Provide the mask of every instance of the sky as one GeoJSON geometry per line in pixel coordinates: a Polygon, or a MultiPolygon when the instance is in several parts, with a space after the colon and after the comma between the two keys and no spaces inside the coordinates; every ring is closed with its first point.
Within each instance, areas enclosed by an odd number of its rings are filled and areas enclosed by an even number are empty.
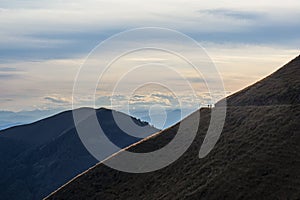
{"type": "MultiPolygon", "coordinates": [[[[300,38],[299,34],[300,30],[300,1],[296,0],[277,1],[271,0],[262,1],[254,0],[250,1],[214,0],[209,1],[159,0],[148,1],[144,0],[112,0],[108,1],[76,0],[0,0],[0,111],[11,111],[21,113],[25,111],[38,112],[42,110],[53,111],[72,109],[72,96],[74,81],[79,69],[85,62],[89,54],[99,43],[116,34],[136,28],[145,27],[160,27],[178,31],[193,39],[201,45],[214,64],[223,79],[226,95],[233,93],[249,85],[271,73],[299,54],[300,38]]],[[[76,100],[76,104],[82,106],[89,105],[94,98],[96,107],[109,106],[112,100],[116,103],[113,108],[120,110],[124,109],[123,104],[130,102],[131,108],[136,112],[156,106],[154,110],[163,108],[171,110],[179,108],[178,95],[182,100],[181,109],[192,110],[196,104],[190,105],[194,101],[203,106],[209,103],[214,103],[219,97],[212,98],[200,80],[195,81],[194,72],[177,58],[164,52],[150,51],[142,51],[125,56],[116,63],[106,79],[111,80],[116,77],[121,68],[156,62],[163,65],[165,60],[187,77],[193,88],[197,88],[196,99],[191,100],[190,93],[184,89],[183,82],[176,79],[172,73],[155,71],[157,66],[150,66],[121,84],[119,91],[113,98],[100,84],[94,96],[84,95],[76,100]],[[161,85],[144,86],[125,92],[137,77],[142,78],[149,77],[165,80],[180,89],[174,94],[161,85]]],[[[120,45],[124,46],[139,42],[132,37],[129,41],[121,41],[112,47],[112,51],[120,45]]],[[[171,39],[167,38],[163,42],[170,46],[175,45],[171,39]]],[[[191,57],[198,57],[192,50],[186,49],[191,57]]],[[[109,50],[102,54],[109,58],[109,50]]],[[[204,81],[213,82],[213,78],[204,81]]],[[[110,85],[109,80],[104,83],[110,85]]],[[[88,76],[85,82],[89,82],[88,76]]]]}

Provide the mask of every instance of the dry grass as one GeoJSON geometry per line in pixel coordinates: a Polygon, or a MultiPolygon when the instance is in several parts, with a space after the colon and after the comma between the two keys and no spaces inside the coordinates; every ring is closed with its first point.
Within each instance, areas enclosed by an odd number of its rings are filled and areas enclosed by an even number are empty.
{"type": "MultiPolygon", "coordinates": [[[[200,126],[196,139],[192,145],[182,157],[170,166],[155,172],[144,174],[133,174],[115,171],[101,164],[81,176],[54,194],[49,199],[166,199],[260,199],[295,199],[300,197],[300,140],[299,125],[300,105],[293,106],[229,107],[225,126],[221,137],[213,151],[206,158],[199,160],[198,155],[199,149],[206,131],[210,113],[206,110],[202,110],[200,126]]],[[[132,151],[147,151],[158,146],[165,145],[175,132],[175,127],[141,145],[135,146],[132,151]]]]}

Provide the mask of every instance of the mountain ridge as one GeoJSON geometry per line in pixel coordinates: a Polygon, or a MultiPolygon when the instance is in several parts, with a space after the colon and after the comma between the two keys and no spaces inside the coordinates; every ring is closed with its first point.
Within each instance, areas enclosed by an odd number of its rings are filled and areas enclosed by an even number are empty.
{"type": "MultiPolygon", "coordinates": [[[[39,199],[46,196],[58,187],[78,174],[84,171],[98,162],[86,149],[83,145],[77,133],[73,120],[72,111],[65,111],[61,113],[38,121],[31,124],[14,127],[0,131],[0,152],[1,158],[0,173],[2,177],[0,184],[1,189],[0,192],[1,197],[5,199],[39,199]]],[[[123,148],[141,139],[124,135],[123,130],[119,129],[113,120],[113,113],[117,115],[121,120],[133,120],[138,126],[145,126],[145,134],[151,134],[158,131],[158,130],[139,120],[123,113],[103,108],[98,109],[86,108],[81,108],[75,111],[84,111],[88,114],[95,111],[100,122],[106,122],[101,126],[112,142],[120,140],[117,144],[123,148]]],[[[83,120],[88,120],[88,116],[83,120]]]]}

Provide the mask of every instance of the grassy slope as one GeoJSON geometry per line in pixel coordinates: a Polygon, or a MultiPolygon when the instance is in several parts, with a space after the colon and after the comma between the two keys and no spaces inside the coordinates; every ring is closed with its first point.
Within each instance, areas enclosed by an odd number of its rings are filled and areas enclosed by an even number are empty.
{"type": "MultiPolygon", "coordinates": [[[[145,174],[132,174],[115,171],[101,164],[81,176],[57,192],[49,199],[84,199],[88,198],[107,199],[197,199],[201,198],[208,199],[219,199],[223,198],[232,199],[251,199],[256,198],[275,199],[279,197],[283,199],[300,197],[300,132],[300,127],[298,122],[300,111],[300,105],[294,106],[229,107],[225,126],[221,137],[213,151],[203,159],[198,159],[198,152],[206,130],[209,118],[209,113],[206,109],[201,111],[201,127],[193,144],[181,158],[171,165],[159,171],[145,174]]],[[[141,145],[134,147],[133,151],[148,151],[150,146],[164,145],[166,141],[170,139],[174,133],[175,127],[141,145]]]]}

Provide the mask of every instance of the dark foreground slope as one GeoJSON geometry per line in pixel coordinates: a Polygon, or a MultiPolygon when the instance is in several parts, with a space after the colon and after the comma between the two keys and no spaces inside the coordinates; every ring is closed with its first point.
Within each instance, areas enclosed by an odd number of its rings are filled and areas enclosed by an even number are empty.
{"type": "MultiPolygon", "coordinates": [[[[225,125],[221,136],[216,146],[205,158],[199,159],[198,154],[209,123],[211,109],[202,109],[184,120],[192,124],[193,115],[200,114],[201,118],[198,133],[193,143],[184,155],[170,166],[154,172],[142,174],[135,174],[120,172],[107,167],[100,163],[51,195],[48,199],[131,199],[224,199],[300,199],[300,193],[300,108],[299,101],[294,96],[300,94],[298,81],[300,66],[299,57],[271,76],[280,77],[286,80],[292,80],[285,88],[277,87],[278,83],[269,80],[270,76],[258,83],[271,90],[274,95],[268,95],[267,105],[260,102],[266,99],[262,97],[247,99],[244,91],[230,97],[225,125]],[[290,69],[294,73],[289,73],[290,69]],[[286,87],[290,88],[287,92],[286,87]]],[[[178,124],[154,137],[129,149],[131,151],[146,152],[164,145],[174,137],[178,124]]],[[[265,93],[256,84],[246,90],[248,98],[265,93]]]]}
{"type": "MultiPolygon", "coordinates": [[[[11,128],[0,132],[0,177],[0,199],[41,199],[80,173],[95,165],[98,161],[94,157],[90,155],[81,142],[74,126],[72,111],[67,111],[51,117],[44,119],[35,123],[11,128]]],[[[114,121],[112,114],[113,112],[125,121],[132,120],[137,124],[146,128],[146,133],[142,133],[149,135],[157,131],[156,129],[151,127],[147,124],[124,114],[106,109],[101,109],[95,110],[87,108],[83,108],[75,111],[87,113],[96,112],[103,129],[110,139],[117,142],[123,148],[131,144],[140,140],[140,138],[132,137],[120,130],[114,121]]]]}
{"type": "Polygon", "coordinates": [[[255,84],[248,87],[232,95],[227,98],[227,104],[230,106],[248,106],[253,105],[258,106],[279,105],[283,105],[300,104],[300,68],[300,56],[299,56],[269,76],[263,79],[255,84]]]}

